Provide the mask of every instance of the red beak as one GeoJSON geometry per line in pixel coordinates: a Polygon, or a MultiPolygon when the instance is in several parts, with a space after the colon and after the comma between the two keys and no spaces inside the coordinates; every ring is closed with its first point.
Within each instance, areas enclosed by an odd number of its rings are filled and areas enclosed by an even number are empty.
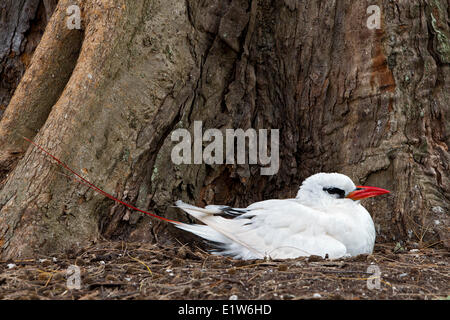
{"type": "Polygon", "coordinates": [[[353,191],[346,196],[346,198],[349,198],[353,200],[359,200],[384,194],[391,192],[389,191],[381,188],[366,186],[357,186],[356,190],[353,191]]]}

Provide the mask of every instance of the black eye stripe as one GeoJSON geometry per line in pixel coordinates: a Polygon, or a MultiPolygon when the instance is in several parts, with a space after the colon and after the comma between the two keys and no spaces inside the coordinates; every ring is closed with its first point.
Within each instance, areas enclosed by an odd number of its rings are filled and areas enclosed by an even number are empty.
{"type": "Polygon", "coordinates": [[[327,188],[325,187],[322,189],[330,194],[336,194],[340,197],[338,198],[344,198],[345,196],[345,191],[341,189],[333,187],[334,188],[327,188]]]}

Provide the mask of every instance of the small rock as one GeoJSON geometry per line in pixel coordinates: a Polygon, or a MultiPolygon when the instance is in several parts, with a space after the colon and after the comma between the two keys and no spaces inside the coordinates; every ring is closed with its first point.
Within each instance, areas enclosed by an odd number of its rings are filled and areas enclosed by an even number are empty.
{"type": "Polygon", "coordinates": [[[15,266],[16,268],[16,265],[12,263],[8,264],[7,263],[7,268],[10,269],[14,268],[15,266]]]}
{"type": "Polygon", "coordinates": [[[444,213],[445,211],[442,207],[438,206],[436,206],[432,208],[432,211],[435,213],[444,213]]]}
{"type": "Polygon", "coordinates": [[[289,267],[285,264],[282,264],[278,266],[278,271],[286,271],[288,268],[289,267]]]}
{"type": "Polygon", "coordinates": [[[322,296],[318,293],[314,293],[313,296],[313,298],[321,298],[322,296]]]}
{"type": "Polygon", "coordinates": [[[238,300],[238,296],[236,295],[231,295],[229,298],[229,300],[238,300]]]}

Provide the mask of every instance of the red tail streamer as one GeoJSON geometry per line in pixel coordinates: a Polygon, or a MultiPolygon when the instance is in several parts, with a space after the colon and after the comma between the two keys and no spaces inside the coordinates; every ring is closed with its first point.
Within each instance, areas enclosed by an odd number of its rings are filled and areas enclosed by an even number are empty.
{"type": "Polygon", "coordinates": [[[99,188],[87,180],[77,173],[64,163],[41,146],[26,137],[22,137],[27,141],[36,147],[55,160],[59,165],[73,174],[78,178],[86,185],[90,188],[107,197],[123,205],[132,209],[148,215],[161,220],[166,221],[171,223],[180,224],[181,222],[165,218],[152,213],[140,209],[134,206],[116,198],[115,197],[99,188]]]}

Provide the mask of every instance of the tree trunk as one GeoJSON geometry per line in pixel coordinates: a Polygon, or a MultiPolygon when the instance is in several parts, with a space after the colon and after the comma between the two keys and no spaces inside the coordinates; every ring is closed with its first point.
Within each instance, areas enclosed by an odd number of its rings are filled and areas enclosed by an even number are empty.
{"type": "MultiPolygon", "coordinates": [[[[64,73],[58,64],[47,64],[42,67],[36,64],[29,72],[32,76],[24,80],[15,98],[11,103],[11,111],[0,127],[0,143],[4,148],[0,149],[0,186],[5,176],[12,168],[21,152],[25,147],[21,135],[33,135],[44,123],[52,107],[71,73],[73,66],[73,61],[72,66],[67,70],[64,78],[52,76],[54,81],[49,83],[46,79],[50,75],[59,75],[64,73]],[[30,91],[39,93],[34,89],[45,83],[49,86],[40,89],[40,93],[36,95],[29,95],[30,91]],[[8,145],[3,143],[5,139],[9,139],[8,145]],[[35,77],[36,73],[41,73],[40,77],[35,77]]],[[[9,102],[12,93],[21,79],[24,71],[28,66],[43,33],[46,25],[51,16],[56,4],[55,0],[23,0],[19,1],[5,1],[3,11],[5,18],[0,29],[0,36],[2,40],[0,48],[0,97],[0,119],[6,106],[9,102]]],[[[47,55],[47,48],[42,44],[39,55],[41,59],[51,60],[51,56],[47,55]]],[[[72,39],[68,39],[64,46],[73,46],[72,39]]],[[[48,45],[55,45],[55,41],[49,41],[48,45]]],[[[64,55],[63,59],[69,57],[64,55]]]]}
{"type": "Polygon", "coordinates": [[[5,0],[0,5],[1,12],[0,30],[0,120],[10,100],[12,95],[28,65],[35,49],[39,42],[58,0],[5,0]]]}
{"type": "Polygon", "coordinates": [[[447,1],[377,1],[381,14],[380,29],[370,29],[367,24],[369,1],[257,1],[139,0],[77,1],[61,0],[0,124],[0,170],[5,178],[0,194],[0,245],[2,258],[21,257],[66,250],[95,241],[100,237],[150,241],[184,236],[165,224],[132,212],[66,177],[47,157],[23,141],[22,136],[32,138],[99,187],[123,200],[166,217],[187,221],[185,217],[171,206],[178,198],[197,205],[216,204],[246,206],[257,200],[293,197],[303,179],[318,171],[336,171],[349,175],[355,182],[387,188],[393,192],[389,196],[364,202],[376,223],[379,242],[406,239],[431,244],[439,240],[449,245],[447,236],[450,186],[448,146],[450,142],[449,109],[449,10],[447,1]],[[171,131],[186,127],[191,133],[196,120],[202,121],[204,128],[280,129],[280,167],[277,174],[269,176],[260,175],[259,165],[175,165],[171,160],[171,131]],[[81,7],[82,30],[69,30],[66,24],[66,8],[74,2],[81,7]]]}

